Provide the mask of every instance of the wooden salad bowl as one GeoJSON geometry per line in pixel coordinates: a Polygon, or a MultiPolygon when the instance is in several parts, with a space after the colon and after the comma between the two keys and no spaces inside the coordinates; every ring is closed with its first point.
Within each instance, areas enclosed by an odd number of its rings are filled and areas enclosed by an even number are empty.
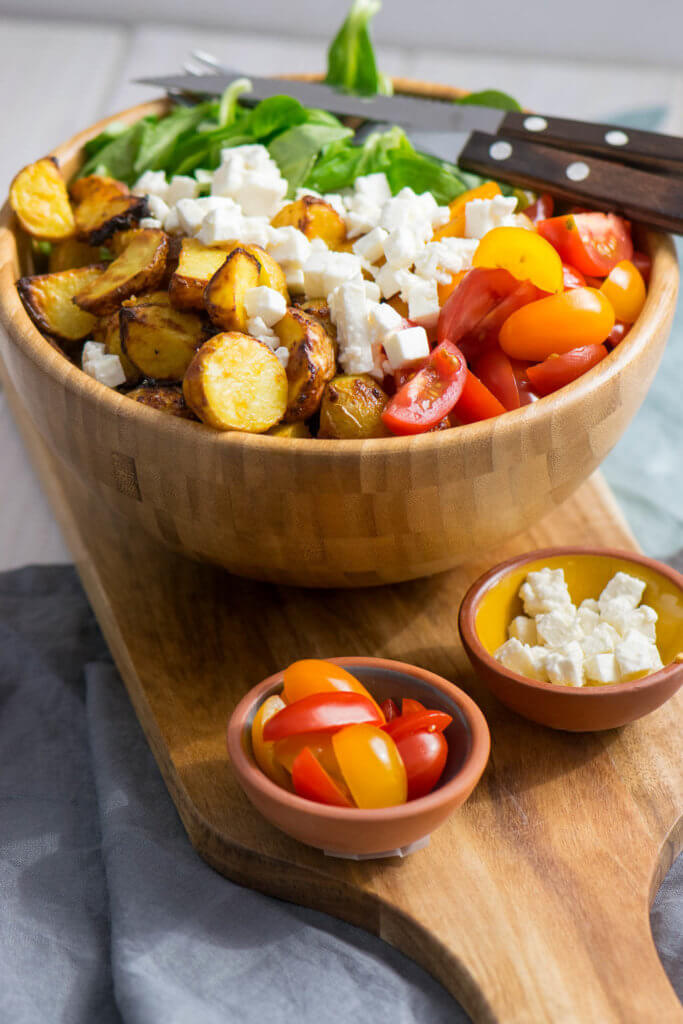
{"type": "MultiPolygon", "coordinates": [[[[556,394],[495,419],[426,435],[353,441],[298,439],[219,432],[198,423],[169,417],[133,401],[88,377],[38,332],[24,310],[14,283],[28,268],[29,249],[7,202],[0,213],[0,323],[0,350],[16,389],[44,440],[102,500],[129,521],[123,528],[140,527],[177,552],[224,567],[235,574],[285,584],[328,587],[370,586],[415,578],[446,570],[524,530],[566,499],[598,466],[623,433],[643,401],[661,358],[673,318],[678,284],[677,258],[670,237],[650,231],[638,241],[652,255],[652,277],[644,310],[625,340],[600,364],[556,394]]],[[[168,109],[164,100],[139,105],[90,127],[53,151],[68,177],[78,168],[84,143],[113,121],[129,122],[168,109]]],[[[458,90],[398,79],[396,89],[442,97],[459,95],[458,90]]]]}

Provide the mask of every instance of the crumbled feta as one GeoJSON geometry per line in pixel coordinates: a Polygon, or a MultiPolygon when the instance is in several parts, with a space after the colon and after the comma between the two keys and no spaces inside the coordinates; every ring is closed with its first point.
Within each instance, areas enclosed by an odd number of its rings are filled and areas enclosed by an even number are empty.
{"type": "Polygon", "coordinates": [[[254,337],[273,351],[278,347],[280,343],[278,337],[272,329],[265,322],[260,316],[254,316],[247,320],[247,333],[254,337]]]}
{"type": "Polygon", "coordinates": [[[161,221],[154,217],[142,217],[139,222],[139,227],[145,229],[160,229],[164,226],[161,221]]]}
{"type": "Polygon", "coordinates": [[[275,356],[280,362],[284,369],[286,370],[288,365],[290,355],[289,351],[286,347],[282,346],[278,346],[274,351],[275,356]]]}
{"type": "Polygon", "coordinates": [[[164,171],[146,171],[131,188],[132,193],[139,196],[145,195],[154,196],[167,201],[168,185],[164,171]]]}
{"type": "Polygon", "coordinates": [[[580,604],[577,610],[577,622],[584,634],[590,634],[597,626],[600,621],[600,616],[597,602],[590,599],[586,599],[580,604]]]}
{"type": "Polygon", "coordinates": [[[382,303],[376,302],[370,305],[369,314],[370,323],[377,335],[382,336],[389,332],[398,330],[405,326],[405,322],[399,313],[391,306],[387,303],[382,303]]]}
{"type": "Polygon", "coordinates": [[[586,658],[596,654],[602,653],[613,652],[617,643],[620,638],[616,630],[607,622],[599,621],[590,633],[585,634],[579,641],[586,658]]]}
{"type": "Polygon", "coordinates": [[[154,218],[163,223],[170,210],[169,205],[162,199],[154,194],[147,197],[147,205],[149,217],[154,218]]]}
{"type": "Polygon", "coordinates": [[[514,638],[527,645],[534,646],[538,644],[538,637],[535,619],[520,614],[514,618],[508,627],[508,632],[509,638],[514,638]]]}
{"type": "Polygon", "coordinates": [[[554,608],[548,612],[538,614],[535,620],[538,642],[550,647],[558,647],[582,637],[582,631],[576,620],[576,610],[572,604],[565,604],[554,608]]]}
{"type": "Polygon", "coordinates": [[[557,606],[572,604],[562,568],[554,570],[545,567],[538,571],[528,573],[526,581],[520,589],[519,594],[523,601],[526,614],[532,616],[550,611],[557,606]]]}
{"type": "Polygon", "coordinates": [[[211,185],[212,195],[230,197],[239,204],[245,216],[260,216],[271,218],[277,211],[287,192],[288,185],[265,147],[258,145],[249,145],[224,149],[221,153],[221,164],[213,173],[211,185]]]}
{"type": "Polygon", "coordinates": [[[357,278],[362,281],[362,266],[359,257],[352,253],[339,252],[312,247],[311,255],[303,266],[305,292],[311,298],[327,297],[344,282],[357,278]]]}
{"type": "Polygon", "coordinates": [[[406,364],[428,357],[430,352],[429,343],[426,332],[422,326],[414,326],[390,332],[383,337],[383,346],[391,369],[395,370],[406,364]]]}
{"type": "Polygon", "coordinates": [[[578,642],[573,640],[556,649],[547,650],[545,664],[548,680],[553,683],[581,687],[584,683],[583,652],[578,642]]]}
{"type": "Polygon", "coordinates": [[[646,585],[644,581],[623,572],[617,572],[607,584],[600,595],[598,602],[601,611],[606,604],[614,600],[619,599],[630,605],[631,609],[635,609],[641,601],[646,585]]]}
{"type": "Polygon", "coordinates": [[[474,254],[478,244],[478,240],[457,238],[453,237],[434,242],[430,242],[420,251],[415,260],[415,273],[429,279],[445,284],[449,282],[453,275],[471,267],[474,254]]]}
{"type": "Polygon", "coordinates": [[[294,264],[289,267],[283,268],[285,272],[285,278],[287,286],[290,292],[299,294],[304,293],[305,287],[305,279],[303,269],[299,266],[294,264]]]}
{"type": "Polygon", "coordinates": [[[440,308],[438,295],[437,282],[433,280],[429,281],[409,273],[403,281],[401,296],[408,304],[408,316],[410,320],[424,327],[434,327],[437,322],[440,308]]]}
{"type": "Polygon", "coordinates": [[[523,676],[541,681],[547,681],[546,661],[547,652],[543,647],[525,645],[515,638],[511,638],[495,651],[495,657],[505,667],[511,671],[523,676]]]}
{"type": "Polygon", "coordinates": [[[584,666],[585,674],[587,679],[596,683],[607,685],[620,682],[621,676],[618,664],[614,653],[610,652],[606,652],[593,655],[585,659],[584,666]]]}
{"type": "Polygon", "coordinates": [[[266,247],[267,251],[279,264],[284,265],[298,264],[300,266],[304,264],[310,255],[311,251],[311,244],[305,234],[293,226],[287,226],[278,228],[271,227],[266,247]]]}
{"type": "Polygon", "coordinates": [[[465,206],[465,238],[480,239],[492,229],[502,226],[511,226],[515,224],[513,213],[517,204],[517,197],[505,197],[501,195],[497,195],[490,199],[472,199],[465,206]]]}
{"type": "Polygon", "coordinates": [[[401,290],[403,278],[406,272],[403,268],[395,268],[388,264],[384,264],[375,274],[375,281],[380,288],[381,296],[387,300],[398,294],[401,290]]]}
{"type": "Polygon", "coordinates": [[[385,172],[379,172],[356,178],[354,182],[354,189],[357,195],[361,195],[371,202],[381,207],[392,198],[391,189],[387,178],[385,172]]]}
{"type": "Polygon", "coordinates": [[[244,296],[244,305],[249,318],[259,317],[269,329],[284,316],[288,305],[283,295],[274,289],[266,286],[257,286],[247,290],[244,296]]]}
{"type": "Polygon", "coordinates": [[[390,234],[384,229],[380,227],[376,227],[366,234],[360,237],[352,246],[353,252],[362,259],[366,260],[370,263],[375,263],[379,261],[384,254],[384,244],[390,234]]]}
{"type": "Polygon", "coordinates": [[[200,186],[198,181],[194,177],[182,176],[173,176],[170,181],[165,195],[160,198],[163,198],[169,207],[176,205],[181,199],[188,198],[193,199],[198,196],[200,186]]]}
{"type": "Polygon", "coordinates": [[[126,379],[119,355],[107,353],[105,344],[93,341],[86,341],[83,348],[81,365],[84,372],[105,385],[114,388],[125,383],[126,379]]]}
{"type": "Polygon", "coordinates": [[[176,207],[172,207],[164,221],[164,230],[168,233],[174,233],[181,230],[180,225],[178,212],[176,207]]]}
{"type": "Polygon", "coordinates": [[[662,663],[656,645],[648,641],[643,634],[635,630],[631,630],[615,645],[614,653],[622,679],[628,680],[633,679],[662,667],[662,663]]]}
{"type": "Polygon", "coordinates": [[[206,245],[211,245],[225,241],[241,241],[241,230],[243,226],[243,217],[238,206],[232,207],[220,207],[209,212],[205,215],[201,228],[197,234],[198,240],[206,245]]]}
{"type": "Polygon", "coordinates": [[[415,227],[407,225],[398,227],[389,232],[384,244],[384,253],[387,263],[393,267],[404,268],[410,268],[415,262],[425,245],[425,233],[428,238],[431,233],[431,227],[427,228],[426,224],[415,227]]]}
{"type": "Polygon", "coordinates": [[[382,212],[381,206],[371,201],[361,194],[346,198],[344,217],[348,238],[355,238],[370,232],[374,227],[378,226],[382,212]]]}
{"type": "Polygon", "coordinates": [[[337,339],[339,347],[339,362],[346,373],[360,373],[369,372],[373,369],[374,361],[367,303],[363,279],[356,279],[341,283],[329,296],[328,301],[331,318],[337,329],[337,339]]]}

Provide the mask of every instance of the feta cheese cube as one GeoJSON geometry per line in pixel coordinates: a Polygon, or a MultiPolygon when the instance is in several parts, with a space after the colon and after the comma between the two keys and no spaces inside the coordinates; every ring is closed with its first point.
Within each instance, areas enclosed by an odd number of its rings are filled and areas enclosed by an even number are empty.
{"type": "Polygon", "coordinates": [[[166,194],[162,196],[169,207],[176,205],[179,200],[186,198],[196,198],[199,193],[199,184],[194,177],[179,175],[171,177],[166,194]]]}
{"type": "Polygon", "coordinates": [[[384,229],[380,227],[376,227],[353,243],[352,248],[353,252],[361,258],[366,260],[370,263],[375,263],[379,261],[384,254],[384,244],[390,234],[384,229]]]}
{"type": "Polygon", "coordinates": [[[142,217],[139,222],[139,227],[145,229],[161,229],[163,226],[162,222],[156,218],[152,217],[142,217]]]}
{"type": "Polygon", "coordinates": [[[656,611],[648,605],[641,605],[624,616],[623,622],[623,628],[621,622],[614,626],[616,630],[623,635],[630,630],[635,630],[641,633],[651,642],[655,642],[656,638],[656,622],[658,617],[656,611]]]}
{"type": "Polygon", "coordinates": [[[580,643],[585,657],[587,658],[595,654],[612,652],[620,638],[618,632],[608,623],[600,621],[591,632],[581,638],[580,643]]]}
{"type": "Polygon", "coordinates": [[[247,333],[256,338],[274,351],[279,344],[279,339],[273,330],[265,322],[260,316],[254,316],[247,320],[247,333]]]}
{"type": "Polygon", "coordinates": [[[163,199],[167,201],[168,185],[164,171],[146,171],[136,182],[131,189],[132,193],[139,196],[143,195],[154,196],[163,199]]]}
{"type": "Polygon", "coordinates": [[[175,207],[180,227],[185,234],[193,236],[199,231],[202,226],[206,213],[205,208],[201,206],[199,200],[186,198],[180,200],[175,207]]]}
{"type": "Polygon", "coordinates": [[[357,194],[363,196],[371,202],[379,206],[383,206],[388,201],[392,198],[391,189],[387,178],[385,172],[378,172],[372,174],[361,176],[355,179],[354,184],[354,189],[357,194]]]}
{"type": "Polygon", "coordinates": [[[392,331],[384,336],[383,345],[387,359],[392,370],[397,369],[404,365],[429,356],[430,348],[425,328],[419,326],[392,331]]]}
{"type": "Polygon", "coordinates": [[[576,615],[576,609],[571,605],[564,604],[554,608],[549,612],[538,614],[535,620],[538,639],[538,642],[553,648],[560,647],[572,641],[579,640],[582,636],[582,632],[577,622],[576,615]]]}
{"type": "Polygon", "coordinates": [[[369,306],[369,317],[370,323],[378,337],[383,337],[386,333],[399,330],[405,326],[404,320],[398,312],[391,306],[387,303],[374,302],[369,306]]]}
{"type": "Polygon", "coordinates": [[[179,217],[177,207],[171,207],[164,221],[164,230],[168,233],[175,233],[181,230],[179,221],[179,217]]]}
{"type": "Polygon", "coordinates": [[[446,238],[439,241],[428,243],[417,255],[415,261],[415,273],[430,280],[435,280],[443,284],[449,283],[453,275],[471,267],[474,254],[479,242],[474,239],[446,238]]]}
{"type": "Polygon", "coordinates": [[[508,632],[509,638],[516,638],[522,643],[531,646],[536,646],[538,642],[536,623],[534,619],[523,615],[519,615],[512,620],[508,627],[508,632]]]}
{"type": "Polygon", "coordinates": [[[364,373],[373,370],[374,360],[372,349],[372,340],[363,279],[356,279],[343,282],[328,297],[331,318],[337,329],[337,339],[339,347],[339,362],[346,373],[364,373]]]}
{"type": "Polygon", "coordinates": [[[279,346],[273,351],[277,359],[278,359],[285,370],[287,369],[288,364],[290,356],[289,350],[283,346],[279,346]]]}
{"type": "Polygon", "coordinates": [[[402,268],[397,268],[385,263],[376,273],[375,280],[380,289],[381,295],[384,299],[389,299],[400,292],[405,272],[402,268]]]}
{"type": "Polygon", "coordinates": [[[285,278],[287,286],[290,292],[297,294],[304,293],[305,289],[305,279],[303,269],[295,263],[285,267],[285,278]]]}
{"type": "Polygon", "coordinates": [[[402,288],[402,296],[407,300],[409,309],[408,314],[410,320],[424,327],[433,327],[437,324],[440,308],[436,280],[428,281],[411,274],[412,280],[402,288]]]}
{"type": "Polygon", "coordinates": [[[246,216],[262,216],[268,218],[274,216],[281,201],[286,195],[288,186],[286,180],[281,177],[278,170],[275,174],[270,171],[254,171],[245,176],[243,183],[236,191],[234,197],[240,204],[246,216]]]}
{"type": "Polygon", "coordinates": [[[338,287],[346,281],[356,278],[362,280],[362,266],[359,258],[353,253],[338,252],[330,251],[327,256],[324,274],[324,295],[328,296],[338,287]]]}
{"type": "Polygon", "coordinates": [[[344,217],[348,238],[354,238],[369,232],[378,225],[382,211],[381,206],[369,200],[360,193],[347,200],[344,217]]]}
{"type": "Polygon", "coordinates": [[[196,236],[204,245],[211,245],[225,241],[240,241],[243,224],[243,218],[238,206],[226,208],[222,207],[214,210],[205,215],[201,228],[196,236]]]}
{"type": "Polygon", "coordinates": [[[532,616],[550,611],[557,606],[568,605],[572,603],[562,569],[552,569],[545,567],[538,571],[528,573],[525,583],[520,588],[519,595],[523,602],[526,614],[532,616]]]}
{"type": "Polygon", "coordinates": [[[635,630],[631,630],[616,644],[614,652],[622,679],[627,680],[634,679],[663,667],[656,644],[652,643],[641,633],[635,630]]]}
{"type": "Polygon", "coordinates": [[[592,655],[585,660],[584,666],[586,678],[596,683],[607,685],[620,682],[621,676],[618,664],[614,653],[610,652],[605,652],[592,655]]]}
{"type": "Polygon", "coordinates": [[[292,225],[278,228],[270,228],[269,236],[266,247],[270,255],[280,264],[290,264],[295,263],[300,265],[304,264],[311,254],[311,244],[307,237],[299,230],[292,225]]]}
{"type": "Polygon", "coordinates": [[[628,605],[633,609],[637,607],[642,597],[646,585],[644,581],[623,572],[617,572],[604,588],[598,600],[601,611],[608,604],[617,599],[628,605]]]}
{"type": "Polygon", "coordinates": [[[325,277],[327,266],[327,254],[313,251],[305,263],[302,268],[304,280],[304,288],[306,295],[310,298],[326,298],[327,296],[325,277]]]}
{"type": "Polygon", "coordinates": [[[465,238],[480,239],[493,228],[501,226],[509,226],[514,223],[512,216],[517,203],[516,197],[505,197],[500,194],[490,199],[472,199],[465,205],[465,238]]]}
{"type": "Polygon", "coordinates": [[[244,305],[249,318],[258,317],[262,319],[266,326],[270,328],[286,314],[287,304],[285,298],[281,293],[267,286],[257,286],[247,290],[244,296],[244,305]]]}
{"type": "Polygon", "coordinates": [[[394,267],[410,268],[424,245],[424,240],[420,233],[409,226],[400,226],[389,232],[384,244],[384,252],[387,263],[394,267]]]}
{"type": "Polygon", "coordinates": [[[125,383],[126,379],[119,355],[106,353],[105,344],[87,340],[83,347],[82,358],[82,367],[83,371],[104,385],[114,388],[125,383]]]}
{"type": "Polygon", "coordinates": [[[270,230],[269,218],[261,216],[251,216],[247,217],[243,217],[241,231],[239,239],[240,243],[246,245],[256,245],[265,249],[268,243],[270,230]]]}
{"type": "Polygon", "coordinates": [[[591,607],[591,599],[582,601],[577,610],[577,622],[585,635],[590,634],[597,626],[601,620],[598,610],[597,601],[593,601],[595,608],[591,607]]]}
{"type": "Polygon", "coordinates": [[[547,652],[543,647],[525,645],[515,638],[511,638],[496,650],[494,657],[505,667],[509,670],[527,678],[543,681],[547,680],[546,666],[547,652]]]}
{"type": "Polygon", "coordinates": [[[147,200],[147,204],[149,216],[163,223],[170,210],[169,205],[162,199],[155,195],[150,195],[147,200]]]}
{"type": "Polygon", "coordinates": [[[200,186],[210,185],[213,177],[213,172],[203,168],[197,168],[194,172],[195,177],[200,186]]]}
{"type": "Polygon", "coordinates": [[[584,685],[583,651],[577,641],[571,641],[559,648],[547,651],[545,664],[548,680],[553,683],[579,687],[584,685]]]}

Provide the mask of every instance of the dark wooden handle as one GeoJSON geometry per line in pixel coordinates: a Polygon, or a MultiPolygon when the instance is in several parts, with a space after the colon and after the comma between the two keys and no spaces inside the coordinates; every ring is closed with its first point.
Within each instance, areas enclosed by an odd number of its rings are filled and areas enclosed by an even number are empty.
{"type": "Polygon", "coordinates": [[[616,210],[629,218],[654,227],[683,234],[683,178],[661,175],[551,147],[474,132],[469,138],[459,157],[459,162],[464,168],[535,190],[546,190],[562,198],[600,209],[616,210]]]}
{"type": "Polygon", "coordinates": [[[642,166],[650,169],[683,174],[683,138],[652,132],[540,115],[511,112],[506,114],[499,128],[501,136],[567,149],[580,153],[615,160],[635,166],[642,166]]]}

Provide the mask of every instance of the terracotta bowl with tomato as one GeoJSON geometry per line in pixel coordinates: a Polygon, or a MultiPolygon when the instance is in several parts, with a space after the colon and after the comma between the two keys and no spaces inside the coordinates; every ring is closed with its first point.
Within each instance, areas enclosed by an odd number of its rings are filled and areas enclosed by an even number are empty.
{"type": "MultiPolygon", "coordinates": [[[[659,233],[640,233],[636,243],[651,271],[645,305],[623,341],[608,356],[578,331],[571,346],[592,348],[587,354],[564,356],[539,372],[538,392],[551,391],[547,396],[508,411],[477,383],[481,379],[494,386],[501,369],[492,358],[475,367],[481,378],[469,374],[458,412],[459,426],[419,434],[354,440],[330,440],[219,432],[205,425],[156,412],[87,376],[36,329],[24,309],[14,282],[30,270],[30,252],[7,204],[0,215],[0,351],[17,393],[52,452],[103,502],[171,549],[223,567],[236,574],[278,583],[318,587],[357,587],[390,583],[442,572],[526,529],[566,499],[594,471],[621,436],[645,398],[663,352],[673,315],[679,278],[671,238],[659,233]],[[557,390],[551,390],[583,370],[581,376],[557,390]]],[[[599,254],[621,244],[613,218],[600,221],[600,237],[590,225],[577,236],[558,240],[568,259],[589,271],[599,254]]],[[[113,121],[131,122],[169,109],[162,101],[137,106],[89,128],[54,150],[68,178],[79,167],[85,143],[113,121]]],[[[527,324],[529,305],[515,311],[517,332],[506,325],[510,353],[521,333],[542,341],[546,326],[561,332],[573,302],[571,291],[547,299],[547,323],[527,324]]],[[[507,300],[499,282],[473,272],[468,288],[467,315],[480,302],[484,312],[507,300]]],[[[397,90],[447,98],[458,90],[397,80],[397,90]]],[[[450,358],[440,361],[439,372],[448,375],[456,366],[450,358]]],[[[513,382],[520,403],[531,396],[513,382]]],[[[448,315],[457,322],[457,302],[448,315]]]]}
{"type": "MultiPolygon", "coordinates": [[[[305,798],[269,778],[257,763],[252,743],[252,725],[259,709],[268,698],[281,693],[283,686],[283,672],[273,675],[250,690],[236,707],[228,726],[227,743],[230,760],[240,785],[255,808],[273,825],[299,841],[337,856],[356,858],[403,855],[416,844],[420,845],[468,798],[484,771],[490,751],[490,737],[485,718],[475,703],[462,691],[444,679],[416,666],[377,658],[345,657],[328,659],[352,674],[379,703],[390,698],[400,706],[403,698],[420,701],[425,707],[443,713],[453,719],[443,733],[448,745],[448,754],[439,780],[431,792],[395,806],[366,809],[355,806],[333,806],[305,798]]],[[[297,709],[292,703],[287,710],[297,709]]]]}

